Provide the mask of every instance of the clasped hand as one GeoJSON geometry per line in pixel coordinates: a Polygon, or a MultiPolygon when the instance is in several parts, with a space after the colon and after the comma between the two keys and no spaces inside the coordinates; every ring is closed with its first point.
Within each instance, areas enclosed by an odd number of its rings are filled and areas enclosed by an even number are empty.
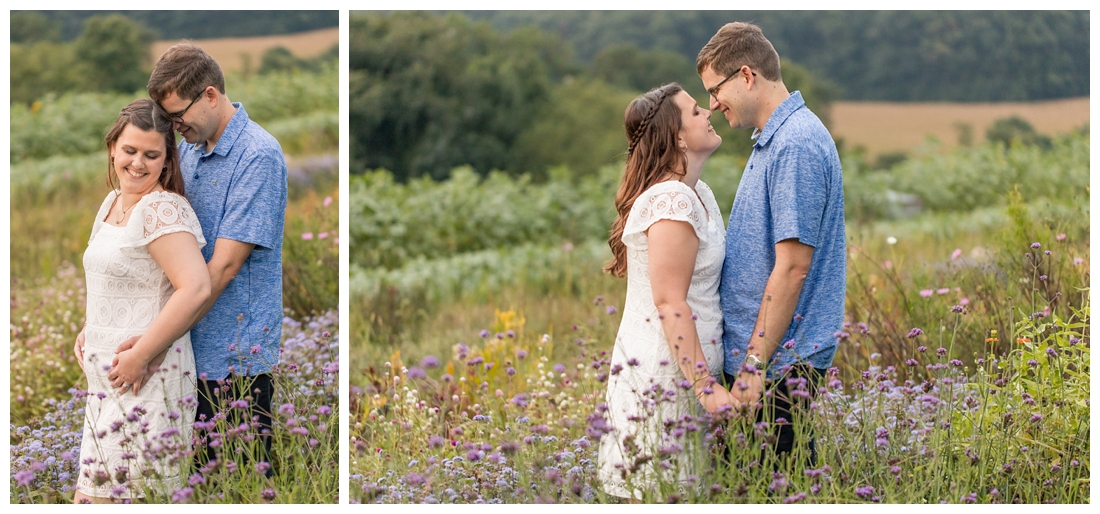
{"type": "Polygon", "coordinates": [[[704,387],[702,391],[697,393],[700,402],[708,413],[713,414],[717,414],[721,412],[735,411],[740,410],[741,402],[724,387],[720,384],[715,382],[704,387]]]}
{"type": "Polygon", "coordinates": [[[756,405],[763,396],[764,386],[764,380],[761,372],[749,372],[745,371],[738,375],[731,390],[731,395],[744,405],[748,405],[755,408],[756,405]]]}
{"type": "MultiPolygon", "coordinates": [[[[125,394],[128,390],[136,396],[162,364],[168,352],[167,348],[149,360],[145,359],[138,350],[133,348],[141,336],[135,336],[126,340],[117,347],[108,376],[112,387],[116,388],[119,395],[125,394]]],[[[83,340],[78,338],[78,345],[82,347],[83,340]]]]}

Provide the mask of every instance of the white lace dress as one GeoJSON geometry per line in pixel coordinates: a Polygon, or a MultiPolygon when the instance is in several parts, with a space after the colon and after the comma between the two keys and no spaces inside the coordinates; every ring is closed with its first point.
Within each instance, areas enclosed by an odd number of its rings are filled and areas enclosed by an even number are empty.
{"type": "Polygon", "coordinates": [[[171,192],[151,192],[136,203],[126,225],[118,226],[112,221],[104,222],[117,193],[111,192],[104,201],[97,215],[83,260],[86,276],[87,298],[87,323],[85,331],[84,369],[88,380],[88,393],[77,489],[86,495],[99,497],[140,498],[151,488],[167,494],[181,487],[180,468],[190,460],[191,436],[196,407],[195,364],[188,333],[174,342],[161,368],[135,396],[131,393],[119,396],[111,386],[108,376],[115,350],[126,339],[145,332],[175,290],[164,272],[149,254],[147,244],[164,235],[179,232],[193,233],[201,248],[205,243],[198,220],[186,199],[171,192]]]}
{"type": "Polygon", "coordinates": [[[701,432],[692,430],[691,417],[705,412],[676,362],[670,349],[653,299],[648,266],[648,238],[645,231],[658,220],[667,219],[688,222],[700,240],[687,300],[696,318],[696,326],[703,352],[712,376],[719,377],[722,369],[722,315],[719,302],[718,287],[724,259],[725,231],[719,209],[709,186],[699,180],[694,191],[680,181],[668,181],[652,186],[636,200],[627,219],[622,240],[627,248],[627,296],[611,360],[612,367],[606,394],[607,418],[613,430],[602,437],[599,451],[600,479],[607,493],[620,497],[642,499],[642,490],[658,497],[693,480],[704,469],[706,457],[693,441],[701,432]]]}

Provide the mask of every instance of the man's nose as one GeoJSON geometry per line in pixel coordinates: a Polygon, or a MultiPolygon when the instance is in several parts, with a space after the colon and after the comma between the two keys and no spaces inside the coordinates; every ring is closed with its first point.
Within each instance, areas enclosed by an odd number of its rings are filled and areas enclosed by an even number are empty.
{"type": "Polygon", "coordinates": [[[718,101],[714,95],[708,95],[709,97],[709,106],[710,110],[717,110],[721,107],[718,101]]]}

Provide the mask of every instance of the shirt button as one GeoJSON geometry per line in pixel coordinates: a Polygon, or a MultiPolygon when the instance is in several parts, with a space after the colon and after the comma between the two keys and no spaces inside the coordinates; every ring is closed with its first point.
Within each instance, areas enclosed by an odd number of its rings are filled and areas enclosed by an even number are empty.
{"type": "Polygon", "coordinates": [[[192,177],[197,180],[198,178],[199,180],[199,175],[197,174],[196,174],[192,177]]]}

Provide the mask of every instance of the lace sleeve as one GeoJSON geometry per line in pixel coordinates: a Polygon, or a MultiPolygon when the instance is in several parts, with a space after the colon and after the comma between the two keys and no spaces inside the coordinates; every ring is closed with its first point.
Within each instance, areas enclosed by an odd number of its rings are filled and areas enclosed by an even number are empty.
{"type": "Polygon", "coordinates": [[[668,181],[656,185],[647,190],[636,199],[627,220],[622,239],[627,246],[637,246],[645,244],[647,239],[645,232],[656,222],[663,219],[686,222],[692,226],[701,243],[707,240],[706,224],[707,216],[706,211],[695,192],[685,184],[677,181],[668,181]]]}
{"type": "Polygon", "coordinates": [[[140,233],[135,233],[136,241],[126,246],[142,247],[162,236],[179,232],[188,232],[195,236],[200,248],[206,244],[199,221],[187,200],[177,194],[164,192],[151,194],[142,200],[143,205],[134,214],[139,218],[132,220],[140,224],[140,233]]]}

